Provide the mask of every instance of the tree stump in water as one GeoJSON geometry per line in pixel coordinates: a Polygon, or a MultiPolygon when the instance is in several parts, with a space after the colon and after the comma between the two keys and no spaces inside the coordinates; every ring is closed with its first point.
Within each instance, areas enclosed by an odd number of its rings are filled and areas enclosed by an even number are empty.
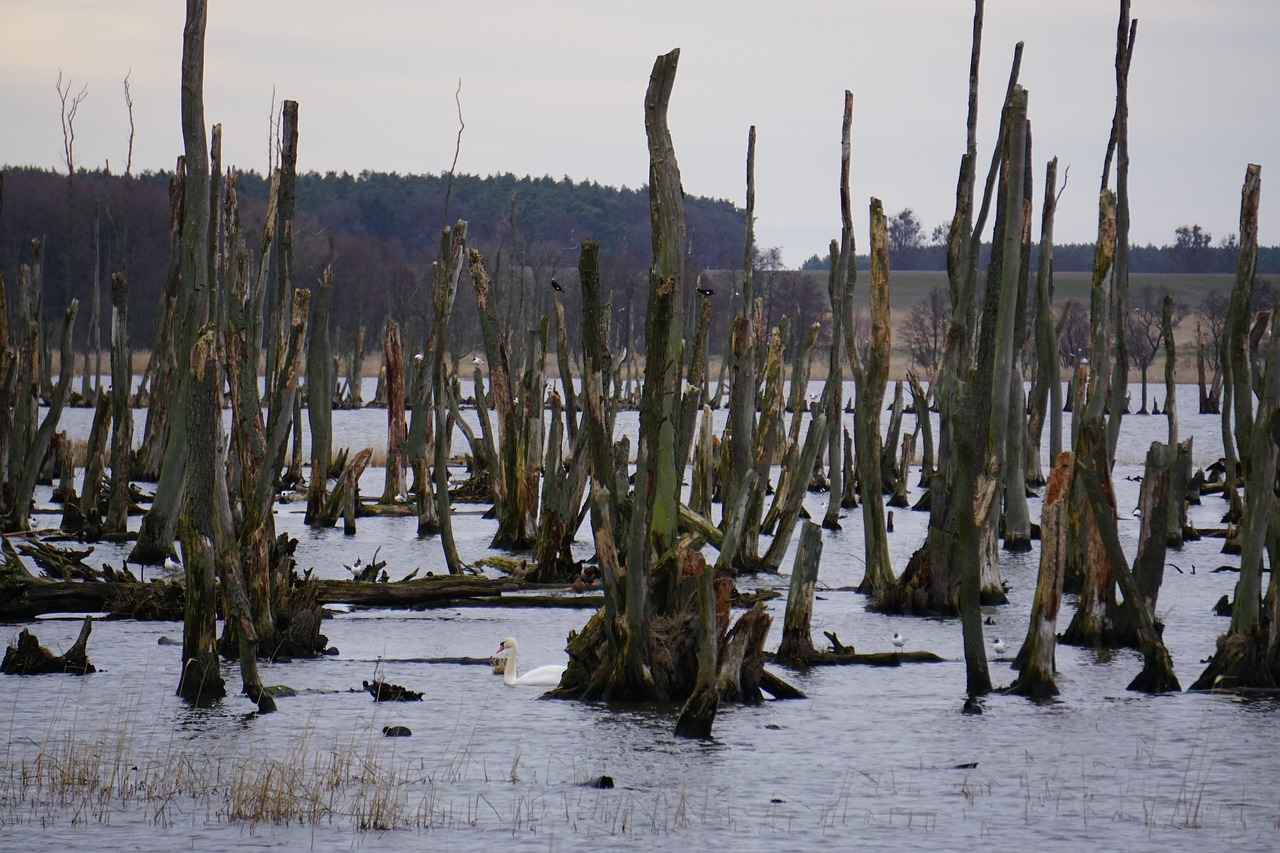
{"type": "Polygon", "coordinates": [[[96,669],[88,659],[86,649],[93,618],[86,616],[77,640],[67,652],[59,656],[54,655],[40,644],[38,639],[25,628],[20,632],[16,645],[9,646],[0,665],[0,672],[6,674],[29,675],[55,673],[68,673],[79,675],[96,672],[96,669]]]}

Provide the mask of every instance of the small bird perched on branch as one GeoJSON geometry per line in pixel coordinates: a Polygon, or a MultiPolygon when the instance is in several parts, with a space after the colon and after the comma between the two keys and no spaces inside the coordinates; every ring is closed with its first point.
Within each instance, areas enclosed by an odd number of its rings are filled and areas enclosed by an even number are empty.
{"type": "Polygon", "coordinates": [[[559,284],[557,280],[553,278],[551,281],[551,286],[554,291],[563,293],[564,291],[563,287],[559,284]]]}
{"type": "Polygon", "coordinates": [[[697,293],[704,297],[711,297],[715,293],[714,289],[708,288],[704,288],[700,287],[696,289],[697,293]]]}

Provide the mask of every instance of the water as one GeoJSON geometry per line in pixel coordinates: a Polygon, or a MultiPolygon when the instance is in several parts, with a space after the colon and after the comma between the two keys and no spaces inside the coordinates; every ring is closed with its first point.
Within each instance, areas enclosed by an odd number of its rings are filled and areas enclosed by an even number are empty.
{"type": "MultiPolygon", "coordinates": [[[[711,744],[673,738],[674,709],[537,700],[537,688],[507,688],[484,666],[426,664],[425,657],[488,656],[506,634],[520,641],[522,668],[564,661],[565,637],[589,616],[577,609],[453,608],[425,611],[360,611],[336,616],[323,627],[340,656],[263,666],[264,681],[294,687],[274,715],[254,719],[250,702],[236,695],[210,709],[191,709],[174,697],[181,648],[156,642],[181,635],[180,623],[96,622],[88,650],[98,674],[0,679],[0,735],[4,756],[0,790],[3,849],[91,849],[272,847],[400,849],[419,840],[444,850],[735,847],[752,850],[808,850],[824,845],[921,850],[989,845],[997,849],[1075,849],[1100,840],[1110,849],[1274,848],[1280,821],[1280,765],[1275,744],[1277,703],[1200,694],[1151,697],[1124,690],[1142,664],[1137,652],[1057,648],[1059,700],[1041,705],[1012,696],[987,696],[982,716],[963,716],[964,664],[958,621],[894,618],[866,612],[864,598],[845,590],[862,578],[861,514],[852,512],[840,532],[826,532],[813,632],[832,631],[861,651],[887,651],[894,630],[946,662],[895,668],[830,667],[803,673],[775,670],[809,694],[805,700],[720,709],[711,744]],[[424,693],[423,702],[375,705],[359,687],[376,674],[424,693]],[[383,725],[410,726],[410,739],[384,739],[383,725]],[[604,773],[616,780],[612,791],[583,786],[604,773]]],[[[1158,609],[1183,686],[1192,683],[1227,623],[1209,610],[1220,595],[1232,593],[1236,575],[1210,571],[1238,560],[1220,555],[1221,540],[1205,538],[1171,554],[1158,609]]],[[[412,519],[361,519],[358,535],[308,530],[297,503],[278,506],[277,525],[299,539],[298,560],[324,577],[347,577],[344,565],[380,553],[392,578],[443,568],[436,540],[418,540],[412,519]]],[[[1165,436],[1164,417],[1126,417],[1116,476],[1122,539],[1132,559],[1137,533],[1135,476],[1151,439],[1165,436]]],[[[989,609],[988,640],[1001,635],[1015,652],[1025,634],[1038,563],[1037,553],[1001,556],[1011,604],[989,609]]],[[[1182,388],[1179,407],[1182,435],[1195,435],[1196,466],[1221,454],[1219,420],[1195,414],[1194,388],[1182,388]]],[[[453,518],[460,551],[466,561],[486,555],[494,524],[465,506],[453,518]]],[[[384,442],[385,412],[365,411],[336,426],[336,446],[384,442]]],[[[898,510],[890,549],[898,573],[923,536],[924,515],[898,510]]],[[[27,626],[56,652],[71,645],[79,623],[43,620],[0,628],[7,641],[27,626]]],[[[1223,502],[1211,497],[1190,516],[1203,530],[1218,527],[1223,502]]],[[[740,580],[739,587],[788,587],[785,574],[740,580]]],[[[783,599],[773,600],[771,648],[781,639],[783,599]]],[[[381,492],[383,471],[375,468],[361,482],[365,495],[381,492]]],[[[124,550],[100,546],[91,559],[120,565],[124,550]]],[[[825,510],[826,495],[809,495],[805,507],[817,517],[825,510]]],[[[1015,673],[993,660],[993,680],[1007,685],[1015,673]]],[[[619,429],[635,432],[635,413],[622,413],[619,429]]],[[[240,680],[233,665],[223,673],[233,693],[240,680]]]]}

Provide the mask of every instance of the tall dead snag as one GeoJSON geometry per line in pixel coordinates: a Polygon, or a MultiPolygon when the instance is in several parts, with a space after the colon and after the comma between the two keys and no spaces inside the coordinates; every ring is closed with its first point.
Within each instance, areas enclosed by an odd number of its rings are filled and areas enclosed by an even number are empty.
{"type": "MultiPolygon", "coordinates": [[[[466,244],[467,222],[460,219],[452,229],[444,229],[441,239],[441,261],[437,264],[433,298],[434,320],[432,329],[433,345],[430,355],[434,420],[433,479],[432,484],[420,483],[419,499],[420,505],[430,499],[434,500],[442,548],[450,574],[461,574],[465,566],[458,553],[453,534],[449,504],[448,447],[449,430],[447,421],[449,386],[445,356],[448,340],[449,321],[455,297],[466,244]]],[[[419,535],[423,533],[421,513],[419,519],[419,535]]]]}
{"type": "Polygon", "coordinates": [[[861,491],[866,568],[858,591],[877,599],[895,584],[889,553],[880,466],[882,448],[879,430],[879,417],[883,404],[891,355],[891,335],[887,225],[881,200],[873,197],[870,204],[871,278],[870,288],[871,340],[864,363],[851,340],[847,348],[856,388],[855,419],[855,438],[857,445],[858,474],[861,491]]]}
{"type": "MultiPolygon", "coordinates": [[[[1086,403],[1073,407],[1073,444],[1077,459],[1092,467],[1101,488],[1113,506],[1111,526],[1116,526],[1105,423],[1109,377],[1108,364],[1109,340],[1106,283],[1116,249],[1116,210],[1114,194],[1105,189],[1099,196],[1099,234],[1096,246],[1092,281],[1091,312],[1093,331],[1087,381],[1077,380],[1077,394],[1086,395],[1086,403]],[[1105,446],[1096,447],[1090,442],[1103,441],[1105,446]]],[[[1072,547],[1067,566],[1067,580],[1080,579],[1076,614],[1062,637],[1063,642],[1074,645],[1096,646],[1113,643],[1117,638],[1114,625],[1118,612],[1115,593],[1115,569],[1109,562],[1097,525],[1097,515],[1089,510],[1087,495],[1078,483],[1071,493],[1070,524],[1073,528],[1072,547]]]]}
{"type": "Polygon", "coordinates": [[[1057,621],[1061,605],[1069,529],[1066,522],[1067,502],[1075,472],[1075,457],[1070,451],[1057,456],[1048,481],[1043,504],[1040,567],[1027,636],[1014,664],[1020,675],[1011,687],[1012,692],[1036,698],[1042,698],[1057,695],[1055,658],[1057,621]]]}
{"type": "Polygon", "coordinates": [[[805,521],[803,526],[790,582],[784,620],[783,636],[775,658],[778,662],[793,666],[803,666],[816,652],[812,640],[811,625],[814,594],[822,550],[821,528],[811,522],[805,521]]]}
{"type": "Polygon", "coordinates": [[[127,529],[133,425],[132,411],[130,406],[131,352],[128,337],[127,284],[123,274],[112,274],[112,297],[111,354],[110,358],[112,381],[111,399],[113,431],[111,457],[112,482],[105,528],[107,533],[124,533],[127,529]]]}
{"type": "Polygon", "coordinates": [[[208,0],[188,0],[183,42],[181,100],[181,119],[186,171],[180,257],[180,271],[185,305],[181,327],[175,339],[178,377],[163,461],[152,506],[143,519],[137,540],[129,558],[134,563],[158,563],[174,552],[174,533],[182,498],[187,448],[185,419],[188,415],[186,401],[187,367],[197,331],[207,318],[209,289],[211,279],[209,267],[210,187],[209,160],[203,100],[204,47],[208,0]]]}
{"type": "MultiPolygon", "coordinates": [[[[745,504],[748,473],[752,469],[756,439],[756,413],[758,409],[758,387],[755,351],[758,332],[754,327],[752,280],[754,248],[754,186],[755,126],[749,130],[746,166],[746,208],[742,288],[743,310],[731,321],[728,358],[730,379],[729,414],[722,446],[729,459],[729,488],[721,493],[725,509],[720,526],[727,531],[730,523],[730,508],[745,504]]],[[[716,562],[722,569],[729,565],[723,557],[716,562]]],[[[737,537],[729,538],[729,546],[736,549],[737,537]]]]}
{"type": "Polygon", "coordinates": [[[192,702],[207,702],[227,695],[216,650],[217,571],[220,559],[237,559],[227,547],[231,532],[223,527],[224,519],[220,517],[217,492],[225,483],[221,461],[221,417],[218,397],[221,386],[214,331],[210,329],[198,338],[195,350],[186,358],[192,372],[185,382],[188,392],[185,398],[191,410],[183,420],[185,428],[181,440],[189,446],[185,471],[187,482],[185,507],[179,520],[179,536],[182,543],[185,584],[183,663],[177,694],[192,702]]]}
{"type": "MultiPolygon", "coordinates": [[[[1018,254],[1015,304],[1013,308],[1013,341],[1009,357],[1010,363],[1006,422],[1002,429],[1004,435],[1002,463],[1003,521],[1003,548],[1012,552],[1025,552],[1031,550],[1032,526],[1027,495],[1026,449],[1028,432],[1028,418],[1021,356],[1028,336],[1027,310],[1030,270],[1032,212],[1034,197],[1032,170],[1032,133],[1028,123],[1025,135],[1024,162],[1021,170],[1023,189],[1021,205],[1008,213],[1015,221],[1010,223],[1010,231],[1017,225],[1018,241],[1018,254]]],[[[996,533],[1000,535],[1000,517],[996,516],[996,533]]],[[[1000,584],[998,572],[993,579],[996,585],[1000,584]]]]}
{"type": "MultiPolygon", "coordinates": [[[[962,609],[966,586],[962,573],[979,567],[978,551],[968,563],[968,544],[958,545],[963,526],[959,517],[973,514],[973,491],[964,496],[959,481],[961,463],[985,471],[988,467],[987,429],[975,430],[965,411],[974,397],[967,384],[969,376],[986,383],[991,379],[975,369],[974,341],[984,339],[976,330],[978,313],[977,276],[982,237],[1011,130],[1023,130],[1025,120],[1015,128],[1009,107],[1018,81],[1023,44],[1017,44],[1008,81],[998,142],[992,155],[980,203],[975,217],[978,82],[984,9],[983,0],[975,0],[969,79],[966,151],[962,158],[947,252],[952,312],[935,394],[939,415],[937,466],[930,484],[930,517],[925,541],[911,557],[894,590],[881,598],[881,610],[926,615],[943,613],[954,615],[962,609]],[[971,445],[962,449],[959,444],[966,439],[971,445]]],[[[985,651],[976,644],[966,658],[976,661],[979,651],[985,667],[985,651]]],[[[985,591],[981,577],[975,579],[975,603],[985,591]]],[[[964,472],[976,485],[978,470],[964,472]]],[[[993,345],[994,331],[985,340],[993,345]]],[[[1019,183],[1017,200],[1020,208],[1021,188],[1019,183]]],[[[999,282],[989,274],[989,282],[999,282]]]]}
{"type": "Polygon", "coordinates": [[[1231,357],[1230,367],[1224,362],[1230,386],[1235,385],[1233,406],[1223,406],[1224,433],[1228,419],[1234,419],[1234,431],[1244,472],[1244,513],[1240,524],[1241,568],[1235,591],[1230,631],[1218,638],[1216,652],[1191,689],[1271,688],[1280,683],[1280,605],[1273,549],[1270,587],[1263,602],[1261,582],[1263,549],[1273,547],[1276,504],[1273,491],[1277,470],[1277,434],[1280,424],[1277,407],[1280,402],[1280,301],[1271,309],[1271,333],[1265,364],[1255,386],[1260,389],[1255,410],[1250,404],[1248,373],[1243,383],[1237,371],[1244,372],[1243,329],[1257,261],[1257,221],[1260,190],[1260,166],[1249,164],[1242,192],[1240,239],[1236,278],[1228,313],[1227,328],[1233,331],[1232,340],[1224,345],[1231,357]]]}
{"type": "Polygon", "coordinates": [[[384,491],[379,502],[385,504],[392,504],[406,494],[405,457],[404,445],[406,441],[404,364],[398,322],[388,319],[383,347],[387,394],[387,415],[388,431],[385,482],[384,491]]]}
{"type": "MultiPolygon", "coordinates": [[[[60,339],[60,378],[49,401],[47,413],[33,432],[29,432],[30,423],[24,424],[20,436],[15,430],[13,450],[23,454],[16,458],[11,455],[8,483],[5,487],[5,500],[8,504],[0,520],[0,529],[7,533],[30,530],[30,517],[34,494],[41,466],[71,391],[72,379],[75,369],[73,339],[74,322],[78,308],[78,301],[73,299],[65,310],[60,339]],[[22,446],[15,444],[18,437],[23,439],[22,446]]],[[[33,415],[38,386],[34,380],[37,361],[34,350],[28,348],[21,359],[29,366],[25,382],[19,384],[19,393],[30,398],[22,401],[33,415]]],[[[33,322],[27,346],[38,345],[38,333],[33,322]]],[[[19,408],[14,417],[21,417],[19,408]]]]}
{"type": "Polygon", "coordinates": [[[247,254],[239,237],[238,219],[231,231],[235,270],[229,291],[226,359],[232,409],[232,448],[236,456],[239,561],[246,581],[253,622],[260,647],[265,656],[303,656],[317,653],[319,612],[309,608],[305,598],[289,594],[288,559],[277,552],[273,506],[291,432],[296,420],[295,404],[302,370],[302,352],[312,294],[304,288],[293,291],[289,331],[281,346],[280,373],[268,376],[267,420],[264,427],[258,391],[258,349],[253,331],[261,326],[260,312],[263,279],[247,273],[247,254]]]}
{"type": "Polygon", "coordinates": [[[1036,283],[1036,314],[1034,319],[1035,373],[1029,397],[1029,422],[1024,454],[1028,485],[1039,485],[1044,483],[1040,473],[1040,448],[1045,421],[1049,424],[1049,458],[1056,460],[1063,449],[1062,420],[1063,399],[1057,336],[1053,318],[1053,227],[1056,208],[1057,178],[1057,157],[1048,162],[1046,169],[1036,283]]]}
{"type": "Polygon", "coordinates": [[[307,350],[307,406],[311,440],[310,477],[308,486],[305,522],[314,525],[325,503],[332,453],[333,366],[329,333],[329,318],[333,287],[332,267],[327,265],[315,289],[307,350]]]}
{"type": "Polygon", "coordinates": [[[185,157],[179,156],[169,182],[170,213],[168,267],[152,336],[152,349],[138,389],[135,405],[147,407],[142,442],[135,456],[134,478],[150,481],[158,480],[168,436],[168,416],[177,379],[175,329],[181,284],[181,239],[185,206],[185,188],[186,174],[185,157]]]}
{"type": "MultiPolygon", "coordinates": [[[[842,348],[845,336],[852,336],[851,322],[846,327],[852,308],[852,292],[856,282],[855,244],[849,191],[851,164],[851,129],[853,110],[853,94],[846,89],[844,96],[841,148],[840,202],[842,227],[839,259],[835,275],[829,279],[829,294],[832,310],[831,339],[827,383],[832,392],[824,398],[828,406],[828,435],[827,439],[829,496],[827,509],[822,522],[823,529],[840,530],[839,514],[844,488],[841,455],[843,392],[842,348]]],[[[879,476],[871,484],[862,479],[862,489],[879,488],[879,476]]],[[[875,430],[879,429],[877,410],[875,430]]],[[[878,453],[875,458],[878,465],[878,453]]]]}

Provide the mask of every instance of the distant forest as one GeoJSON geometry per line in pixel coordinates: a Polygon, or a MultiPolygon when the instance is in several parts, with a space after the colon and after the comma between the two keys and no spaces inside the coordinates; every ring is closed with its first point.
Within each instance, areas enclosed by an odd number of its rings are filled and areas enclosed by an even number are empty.
{"type": "MultiPolygon", "coordinates": [[[[296,184],[295,266],[297,286],[309,286],[331,262],[335,281],[333,317],[350,332],[358,322],[368,326],[371,338],[387,313],[402,319],[402,337],[411,342],[424,333],[432,261],[436,260],[441,229],[459,219],[468,220],[469,243],[483,254],[495,280],[544,299],[553,276],[575,279],[580,240],[590,237],[600,243],[606,292],[628,291],[646,281],[651,250],[647,191],[605,187],[591,182],[497,175],[491,176],[301,173],[296,184]]],[[[81,170],[73,177],[36,168],[6,168],[0,186],[0,272],[12,288],[21,264],[30,263],[32,238],[44,241],[44,316],[58,316],[71,296],[82,301],[80,329],[84,328],[95,269],[95,241],[104,293],[111,271],[124,270],[129,284],[131,340],[135,347],[149,347],[160,293],[168,265],[169,172],[151,172],[131,177],[81,170]]],[[[728,201],[687,196],[688,270],[742,266],[744,213],[728,201]]],[[[253,171],[237,176],[238,197],[251,248],[257,245],[267,194],[267,179],[253,171]]],[[[472,293],[460,287],[459,309],[472,293]]]]}
{"type": "MultiPolygon", "coordinates": [[[[469,244],[481,252],[510,309],[533,324],[550,306],[550,280],[556,276],[575,283],[579,241],[588,237],[600,243],[605,292],[612,295],[620,345],[642,335],[641,318],[627,320],[629,307],[644,305],[650,253],[648,190],[605,187],[593,182],[499,176],[304,173],[297,178],[296,269],[298,287],[315,282],[328,263],[334,267],[334,343],[341,350],[353,345],[356,328],[366,327],[366,349],[377,349],[383,317],[397,317],[405,342],[425,341],[431,266],[437,256],[440,230],[458,219],[468,220],[469,244]]],[[[70,297],[82,299],[78,337],[86,327],[95,270],[104,295],[112,272],[123,270],[129,283],[131,342],[135,348],[149,348],[168,261],[169,172],[151,172],[129,177],[81,169],[73,177],[37,168],[6,168],[0,175],[0,270],[12,294],[20,265],[31,262],[31,239],[43,240],[43,301],[46,323],[57,318],[70,297]]],[[[687,273],[691,280],[706,270],[741,270],[745,213],[729,201],[687,196],[687,273]]],[[[1198,227],[1179,229],[1174,246],[1134,248],[1131,260],[1134,272],[1233,272],[1234,245],[1214,245],[1198,227]]],[[[825,282],[783,273],[779,250],[761,247],[754,260],[760,275],[779,281],[779,306],[806,323],[824,316],[825,282]]],[[[946,269],[942,246],[927,241],[909,209],[893,217],[891,266],[897,269],[946,269]]],[[[239,173],[236,185],[250,248],[257,245],[268,187],[262,174],[239,173]]],[[[454,336],[460,347],[480,341],[471,288],[460,287],[454,336]]],[[[1092,245],[1055,246],[1055,270],[1090,270],[1092,245]]],[[[1260,251],[1259,274],[1280,272],[1280,248],[1260,251]]],[[[577,287],[567,287],[565,297],[567,322],[577,324],[577,287]]],[[[110,312],[105,295],[99,323],[106,341],[110,312]]],[[[826,268],[816,254],[804,268],[826,268]]],[[[721,274],[715,284],[726,288],[733,277],[721,274]]],[[[714,307],[727,316],[727,299],[714,307]]]]}

